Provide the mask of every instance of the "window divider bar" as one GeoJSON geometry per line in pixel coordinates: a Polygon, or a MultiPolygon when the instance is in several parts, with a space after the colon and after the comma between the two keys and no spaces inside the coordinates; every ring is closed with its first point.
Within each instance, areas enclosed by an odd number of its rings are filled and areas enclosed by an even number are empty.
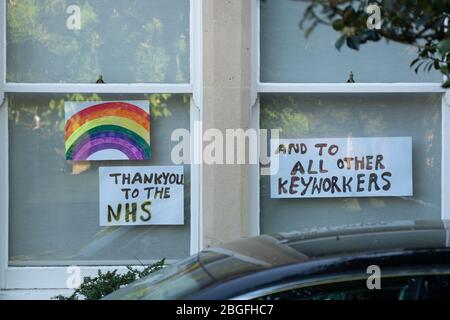
{"type": "MultiPolygon", "coordinates": [[[[25,290],[30,291],[54,289],[57,290],[68,290],[67,285],[67,281],[70,275],[67,271],[69,266],[38,266],[34,267],[30,266],[24,267],[17,267],[11,266],[7,268],[6,273],[7,280],[6,285],[6,290],[25,290]]],[[[79,266],[81,279],[88,277],[95,277],[100,269],[104,273],[111,271],[117,270],[119,274],[125,274],[128,270],[127,266],[119,265],[108,265],[106,266],[94,265],[92,266],[79,266]]],[[[143,265],[130,265],[130,267],[137,269],[142,269],[143,265]]],[[[172,264],[178,261],[171,259],[166,261],[167,264],[172,264]]],[[[28,296],[33,297],[33,295],[28,296]]]]}
{"type": "Polygon", "coordinates": [[[263,93],[444,93],[445,89],[441,87],[441,83],[354,83],[350,84],[346,83],[258,83],[258,92],[263,93]]]}
{"type": "Polygon", "coordinates": [[[450,137],[450,91],[447,91],[445,95],[443,95],[442,100],[442,134],[441,151],[442,155],[441,162],[441,217],[444,221],[450,219],[450,198],[448,195],[450,188],[450,168],[449,164],[450,156],[450,147],[449,143],[450,137]]]}
{"type": "Polygon", "coordinates": [[[203,43],[202,36],[203,32],[202,15],[202,7],[203,3],[202,0],[190,0],[190,69],[191,67],[190,75],[192,86],[192,98],[196,107],[200,109],[202,107],[203,93],[203,43]]]}
{"type": "Polygon", "coordinates": [[[187,83],[185,84],[86,84],[38,83],[6,83],[4,86],[4,91],[10,93],[89,93],[149,93],[147,94],[156,93],[192,93],[192,85],[187,83]]]}
{"type": "Polygon", "coordinates": [[[4,93],[4,84],[6,80],[6,45],[1,45],[6,43],[6,0],[0,0],[0,138],[1,136],[0,143],[0,290],[6,286],[6,269],[8,265],[8,226],[9,194],[8,159],[9,155],[8,150],[8,111],[7,104],[4,93]]]}
{"type": "Polygon", "coordinates": [[[251,75],[251,104],[250,102],[251,107],[255,106],[258,96],[258,84],[260,77],[260,57],[259,59],[260,51],[260,26],[260,0],[252,0],[251,5],[251,75]]]}
{"type": "Polygon", "coordinates": [[[0,103],[0,183],[0,290],[6,287],[6,270],[8,266],[8,257],[9,221],[8,223],[9,217],[8,215],[9,211],[9,157],[8,122],[8,112],[7,101],[5,100],[2,106],[0,103]]]}
{"type": "Polygon", "coordinates": [[[6,45],[1,45],[2,44],[6,44],[6,9],[7,7],[6,0],[0,0],[0,106],[0,108],[2,104],[4,99],[4,85],[6,81],[6,45]]]}
{"type": "Polygon", "coordinates": [[[196,155],[199,151],[199,146],[201,146],[201,141],[197,141],[199,138],[196,133],[196,127],[201,125],[201,121],[203,118],[203,0],[190,0],[190,27],[191,49],[191,73],[192,89],[190,115],[190,156],[191,162],[190,166],[191,174],[190,215],[191,213],[190,224],[190,253],[195,254],[203,249],[203,225],[202,221],[203,217],[202,202],[202,166],[195,162],[196,155]]]}

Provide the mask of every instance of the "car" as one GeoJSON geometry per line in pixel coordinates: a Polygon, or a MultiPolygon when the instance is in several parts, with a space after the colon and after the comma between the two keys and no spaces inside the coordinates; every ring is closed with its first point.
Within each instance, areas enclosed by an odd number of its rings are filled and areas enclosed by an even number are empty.
{"type": "Polygon", "coordinates": [[[380,300],[450,299],[450,221],[428,221],[422,220],[350,225],[339,227],[327,227],[298,232],[280,233],[249,238],[231,242],[215,248],[209,248],[134,283],[107,296],[106,300],[162,299],[169,300],[380,300]]]}

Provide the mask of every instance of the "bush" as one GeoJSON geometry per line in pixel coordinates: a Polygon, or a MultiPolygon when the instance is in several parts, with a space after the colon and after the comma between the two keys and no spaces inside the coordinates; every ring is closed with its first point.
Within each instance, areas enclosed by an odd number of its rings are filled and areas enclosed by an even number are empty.
{"type": "Polygon", "coordinates": [[[85,277],[83,282],[78,289],[75,290],[73,294],[68,297],[61,295],[56,296],[52,299],[63,300],[99,300],[111,293],[135,281],[159,270],[163,268],[165,263],[165,258],[153,264],[145,267],[141,270],[130,267],[127,267],[128,272],[124,274],[119,274],[117,270],[102,273],[99,269],[97,277],[92,278],[90,277],[85,277]]]}

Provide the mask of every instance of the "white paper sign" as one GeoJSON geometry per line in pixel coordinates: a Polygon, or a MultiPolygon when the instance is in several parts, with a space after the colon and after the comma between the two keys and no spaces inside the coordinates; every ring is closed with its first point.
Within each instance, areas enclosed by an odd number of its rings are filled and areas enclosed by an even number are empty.
{"type": "Polygon", "coordinates": [[[184,173],[183,166],[153,166],[137,167],[99,167],[100,203],[100,226],[125,226],[148,225],[184,225],[184,173]]]}
{"type": "Polygon", "coordinates": [[[412,175],[412,137],[378,137],[376,138],[331,138],[309,139],[271,139],[271,198],[314,198],[337,197],[372,197],[413,196],[412,175]],[[278,162],[273,158],[278,156],[278,162]]]}

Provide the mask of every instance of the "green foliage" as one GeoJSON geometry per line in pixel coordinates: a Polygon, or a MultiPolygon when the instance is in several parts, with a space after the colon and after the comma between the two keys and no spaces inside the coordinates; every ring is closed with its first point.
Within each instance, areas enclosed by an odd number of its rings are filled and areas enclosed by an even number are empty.
{"type": "MultiPolygon", "coordinates": [[[[59,135],[63,134],[65,130],[64,107],[66,101],[76,101],[76,102],[109,100],[108,95],[104,96],[97,94],[85,94],[74,93],[70,94],[62,94],[46,95],[38,97],[28,95],[9,95],[9,105],[15,107],[10,109],[9,116],[10,120],[18,124],[43,136],[59,135]]],[[[173,94],[146,94],[145,97],[149,102],[152,121],[162,118],[168,118],[172,116],[172,112],[170,108],[171,101],[173,94]]],[[[183,102],[188,105],[189,95],[183,95],[183,102]]],[[[129,97],[133,99],[134,95],[129,97]]],[[[141,99],[139,95],[137,99],[141,99]]],[[[118,100],[124,99],[122,97],[118,100]]]]}
{"type": "Polygon", "coordinates": [[[88,300],[99,300],[111,293],[137,280],[147,276],[163,268],[165,263],[165,258],[153,264],[145,267],[141,271],[127,266],[128,272],[120,275],[117,270],[102,273],[99,269],[97,277],[92,278],[90,277],[86,277],[78,290],[77,288],[71,296],[67,297],[61,295],[54,297],[54,299],[61,300],[77,300],[81,299],[88,300]]]}
{"type": "MultiPolygon", "coordinates": [[[[414,68],[416,74],[420,70],[428,72],[433,69],[438,70],[450,79],[450,30],[445,24],[450,24],[450,1],[446,0],[373,0],[369,2],[365,0],[292,0],[307,2],[309,3],[300,24],[301,28],[305,30],[306,37],[320,24],[328,25],[341,34],[335,45],[338,50],[345,44],[350,48],[356,50],[362,45],[370,41],[375,42],[384,39],[417,47],[417,58],[412,61],[410,66],[414,68]],[[364,11],[368,3],[378,5],[381,10],[382,25],[380,30],[372,30],[367,27],[367,21],[370,15],[364,11]]],[[[446,80],[443,86],[450,87],[450,80],[446,80]]]]}
{"type": "MultiPolygon", "coordinates": [[[[164,0],[142,1],[79,0],[7,0],[8,71],[7,78],[11,82],[55,82],[94,83],[102,73],[105,83],[134,83],[189,82],[188,10],[181,9],[178,13],[165,5],[164,0]],[[81,30],[67,31],[66,22],[69,16],[66,11],[69,5],[79,4],[81,13],[81,30]]],[[[184,1],[176,1],[181,5],[184,1]]]]}

